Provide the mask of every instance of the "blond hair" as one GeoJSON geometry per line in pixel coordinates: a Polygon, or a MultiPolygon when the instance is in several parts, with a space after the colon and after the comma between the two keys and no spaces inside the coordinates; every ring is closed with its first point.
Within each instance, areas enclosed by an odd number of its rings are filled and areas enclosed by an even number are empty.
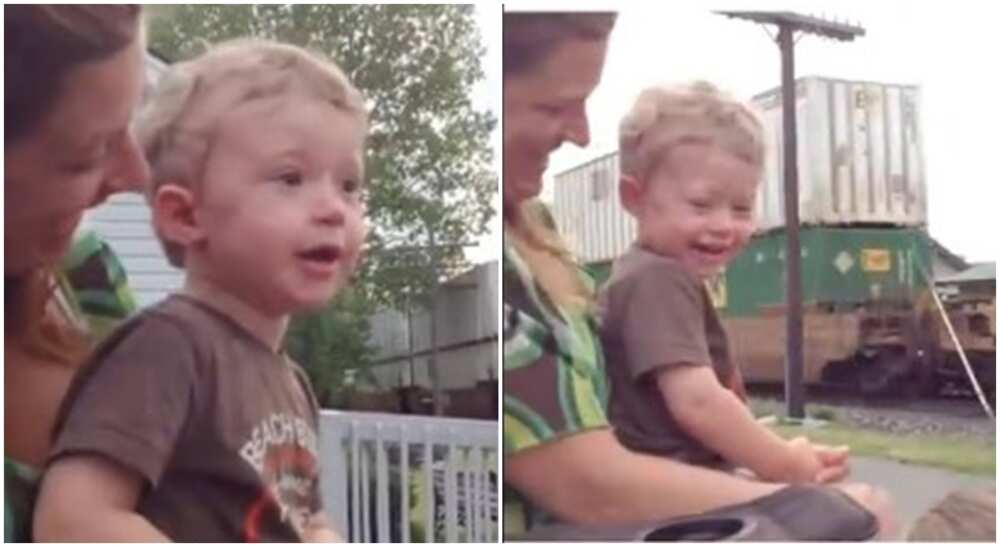
{"type": "MultiPolygon", "coordinates": [[[[151,168],[150,197],[165,183],[179,184],[193,189],[200,180],[214,133],[222,119],[236,107],[250,101],[278,97],[294,91],[323,101],[367,124],[367,115],[362,96],[336,64],[296,46],[260,40],[241,39],[220,44],[195,59],[173,65],[162,78],[154,95],[140,113],[137,124],[137,136],[151,168]]],[[[183,247],[166,239],[157,231],[170,263],[177,267],[183,267],[183,247]]]]}
{"type": "Polygon", "coordinates": [[[763,124],[758,113],[746,103],[737,99],[708,82],[696,81],[691,83],[669,86],[657,86],[643,90],[631,109],[623,118],[619,126],[620,173],[642,179],[651,176],[671,147],[684,143],[698,143],[717,147],[745,161],[763,171],[765,149],[763,124]]]}
{"type": "Polygon", "coordinates": [[[580,268],[558,231],[553,218],[545,205],[536,199],[511,206],[509,212],[505,204],[504,227],[504,237],[511,245],[530,271],[534,280],[552,302],[563,309],[574,312],[586,311],[593,302],[592,290],[582,282],[580,268]]]}

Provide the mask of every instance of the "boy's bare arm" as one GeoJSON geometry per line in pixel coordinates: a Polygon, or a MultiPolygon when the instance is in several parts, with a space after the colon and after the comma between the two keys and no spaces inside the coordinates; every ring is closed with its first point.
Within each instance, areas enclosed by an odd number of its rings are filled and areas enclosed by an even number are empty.
{"type": "Polygon", "coordinates": [[[711,366],[680,365],[663,369],[656,373],[657,385],[667,407],[678,423],[687,433],[734,464],[747,467],[763,480],[813,482],[823,466],[808,444],[790,444],[757,422],[749,410],[737,396],[719,384],[711,366]]]}
{"type": "Polygon", "coordinates": [[[94,455],[66,456],[56,461],[44,475],[35,512],[33,533],[35,541],[136,542],[170,542],[168,538],[135,510],[144,482],[139,474],[102,457],[94,455]]]}

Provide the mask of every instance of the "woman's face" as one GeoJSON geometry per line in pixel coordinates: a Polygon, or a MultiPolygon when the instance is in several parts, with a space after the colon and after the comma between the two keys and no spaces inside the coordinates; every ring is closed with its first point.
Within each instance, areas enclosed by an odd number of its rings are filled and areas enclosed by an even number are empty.
{"type": "Polygon", "coordinates": [[[504,81],[504,152],[504,203],[516,204],[538,195],[541,190],[542,175],[547,167],[549,155],[565,141],[570,141],[582,147],[589,143],[589,132],[585,109],[586,100],[599,82],[608,42],[573,39],[562,42],[543,60],[524,73],[506,77],[504,81]]]}
{"type": "Polygon", "coordinates": [[[142,97],[144,52],[141,40],[136,40],[131,46],[102,61],[82,65],[72,69],[63,83],[64,90],[44,119],[28,135],[5,147],[4,199],[5,235],[5,274],[18,274],[40,266],[53,266],[66,251],[85,210],[101,203],[112,193],[129,190],[139,191],[149,178],[148,168],[129,127],[130,117],[142,97]]]}

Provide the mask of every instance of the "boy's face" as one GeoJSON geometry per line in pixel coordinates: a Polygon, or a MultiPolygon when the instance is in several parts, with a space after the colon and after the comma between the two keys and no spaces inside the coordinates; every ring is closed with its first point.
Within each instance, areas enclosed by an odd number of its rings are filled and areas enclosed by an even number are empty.
{"type": "Polygon", "coordinates": [[[300,96],[288,95],[250,102],[223,116],[212,143],[200,188],[196,193],[194,214],[202,229],[203,241],[188,253],[188,260],[199,260],[199,270],[219,286],[233,289],[232,294],[262,312],[276,315],[321,307],[351,278],[366,233],[362,155],[364,128],[362,122],[328,104],[300,96]]]}
{"type": "Polygon", "coordinates": [[[635,215],[638,221],[639,243],[652,252],[677,259],[688,271],[701,278],[706,278],[716,274],[744,248],[753,231],[753,209],[758,183],[758,172],[750,163],[717,148],[701,144],[682,144],[671,148],[642,189],[635,215]]]}

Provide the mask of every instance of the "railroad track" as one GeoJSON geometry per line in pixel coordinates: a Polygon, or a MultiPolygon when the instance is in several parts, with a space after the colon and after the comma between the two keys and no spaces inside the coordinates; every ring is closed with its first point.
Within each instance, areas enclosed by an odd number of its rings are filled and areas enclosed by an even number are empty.
{"type": "MultiPolygon", "coordinates": [[[[806,402],[811,405],[821,405],[836,408],[847,408],[897,411],[918,414],[930,414],[957,418],[986,419],[985,413],[972,392],[955,392],[927,398],[909,398],[897,396],[865,397],[832,389],[812,386],[807,389],[806,402]]],[[[783,389],[779,386],[750,384],[746,388],[751,397],[766,399],[783,399],[783,389]]]]}

